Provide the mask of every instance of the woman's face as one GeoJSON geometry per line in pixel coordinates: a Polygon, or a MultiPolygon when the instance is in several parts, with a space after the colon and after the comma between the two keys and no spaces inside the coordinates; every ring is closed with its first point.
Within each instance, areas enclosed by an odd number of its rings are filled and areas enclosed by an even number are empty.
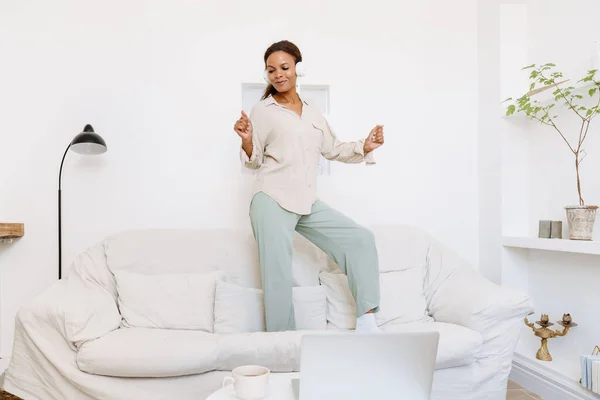
{"type": "Polygon", "coordinates": [[[278,92],[285,92],[295,87],[296,83],[296,70],[294,57],[283,51],[276,51],[267,58],[266,66],[266,70],[268,74],[268,79],[278,92]]]}

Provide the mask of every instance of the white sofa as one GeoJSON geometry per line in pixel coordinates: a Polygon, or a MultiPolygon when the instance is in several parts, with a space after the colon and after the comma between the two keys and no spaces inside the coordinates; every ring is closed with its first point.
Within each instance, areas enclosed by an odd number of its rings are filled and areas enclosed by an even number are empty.
{"type": "MultiPolygon", "coordinates": [[[[299,330],[291,332],[260,332],[264,322],[258,302],[262,294],[256,247],[250,231],[207,230],[169,230],[157,229],[124,232],[108,238],[78,256],[66,275],[18,312],[12,356],[5,376],[4,389],[27,400],[132,399],[204,399],[221,385],[221,380],[238,364],[255,363],[267,366],[276,374],[299,370],[299,347],[301,335],[317,331],[328,332],[351,329],[352,309],[340,270],[321,251],[298,234],[294,246],[294,305],[297,309],[299,330]]],[[[383,331],[439,330],[440,338],[432,399],[487,399],[504,400],[514,350],[524,316],[532,312],[532,304],[526,295],[496,285],[483,278],[454,253],[421,230],[405,226],[369,226],[377,240],[382,280],[382,312],[377,320],[383,331]]]]}

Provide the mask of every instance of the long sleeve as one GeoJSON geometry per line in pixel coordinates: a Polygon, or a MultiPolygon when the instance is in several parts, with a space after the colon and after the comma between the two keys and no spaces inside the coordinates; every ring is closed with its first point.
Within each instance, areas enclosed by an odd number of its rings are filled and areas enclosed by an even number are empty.
{"type": "Polygon", "coordinates": [[[240,144],[240,159],[244,166],[253,170],[258,169],[262,165],[264,154],[264,145],[265,141],[263,137],[265,133],[261,123],[257,121],[255,109],[254,108],[250,115],[253,130],[252,141],[252,152],[251,157],[248,157],[242,146],[240,144]]]}
{"type": "Polygon", "coordinates": [[[263,149],[261,145],[257,134],[254,131],[252,139],[252,154],[249,158],[242,146],[240,144],[240,159],[246,168],[254,170],[257,169],[262,165],[263,153],[263,149]]]}
{"type": "Polygon", "coordinates": [[[323,131],[323,139],[321,152],[322,156],[329,160],[333,160],[348,163],[360,163],[364,161],[367,164],[375,164],[375,160],[372,152],[369,152],[365,157],[364,148],[365,138],[357,141],[341,142],[337,137],[331,128],[327,120],[324,117],[322,120],[323,126],[315,126],[323,131]]]}

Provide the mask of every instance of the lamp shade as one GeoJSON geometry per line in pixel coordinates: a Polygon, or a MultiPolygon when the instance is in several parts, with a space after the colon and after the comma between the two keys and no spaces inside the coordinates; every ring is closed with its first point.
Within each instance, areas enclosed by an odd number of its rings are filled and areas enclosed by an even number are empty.
{"type": "Polygon", "coordinates": [[[104,153],[107,151],[107,146],[104,140],[101,136],[94,132],[93,127],[89,124],[87,124],[82,132],[77,135],[72,141],[70,146],[73,151],[79,154],[90,155],[96,155],[104,153]]]}

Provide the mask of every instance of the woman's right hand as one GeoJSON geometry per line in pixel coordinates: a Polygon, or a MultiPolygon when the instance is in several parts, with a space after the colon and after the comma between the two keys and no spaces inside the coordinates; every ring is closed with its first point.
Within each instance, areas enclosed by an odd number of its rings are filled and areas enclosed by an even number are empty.
{"type": "Polygon", "coordinates": [[[246,113],[242,110],[242,115],[237,121],[234,126],[235,132],[239,135],[243,142],[250,143],[252,142],[252,132],[253,134],[252,124],[249,118],[246,113]]]}

